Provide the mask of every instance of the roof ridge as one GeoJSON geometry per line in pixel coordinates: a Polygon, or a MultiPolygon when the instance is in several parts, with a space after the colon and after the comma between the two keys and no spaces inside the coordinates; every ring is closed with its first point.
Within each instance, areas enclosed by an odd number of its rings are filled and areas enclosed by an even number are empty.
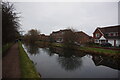
{"type": "Polygon", "coordinates": [[[120,27],[120,25],[115,25],[113,26],[107,26],[103,27],[105,26],[101,27],[96,27],[98,28],[102,28],[100,29],[107,28],[116,27],[120,27]]]}

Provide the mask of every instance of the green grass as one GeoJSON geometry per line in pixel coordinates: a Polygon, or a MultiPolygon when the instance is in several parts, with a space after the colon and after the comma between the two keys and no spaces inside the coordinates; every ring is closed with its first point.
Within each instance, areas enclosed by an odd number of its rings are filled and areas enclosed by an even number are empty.
{"type": "MultiPolygon", "coordinates": [[[[91,52],[103,54],[114,54],[112,55],[116,54],[119,54],[120,56],[120,51],[110,50],[106,49],[94,48],[86,47],[82,47],[74,46],[74,48],[78,50],[82,50],[86,52],[91,52]]],[[[63,44],[57,43],[53,43],[53,46],[62,47],[64,47],[63,44]]]]}
{"type": "MultiPolygon", "coordinates": [[[[120,51],[110,50],[106,49],[96,48],[85,47],[81,47],[73,45],[73,47],[74,49],[83,51],[91,53],[96,53],[97,55],[97,53],[102,54],[105,55],[103,54],[110,55],[120,55],[120,51]]],[[[65,45],[60,43],[51,43],[51,46],[58,47],[65,47],[65,45]]],[[[92,45],[94,46],[98,45],[96,44],[92,45]]]]}
{"type": "Polygon", "coordinates": [[[53,46],[59,47],[63,47],[63,44],[57,43],[52,43],[53,46]]]}
{"type": "Polygon", "coordinates": [[[37,73],[34,65],[30,59],[29,58],[27,54],[24,50],[24,48],[23,48],[21,43],[19,41],[19,50],[20,62],[21,74],[21,78],[40,78],[39,74],[37,73]]]}
{"type": "Polygon", "coordinates": [[[94,48],[82,47],[80,47],[80,50],[84,50],[92,52],[104,53],[109,54],[120,54],[120,51],[110,50],[106,49],[94,48]]]}

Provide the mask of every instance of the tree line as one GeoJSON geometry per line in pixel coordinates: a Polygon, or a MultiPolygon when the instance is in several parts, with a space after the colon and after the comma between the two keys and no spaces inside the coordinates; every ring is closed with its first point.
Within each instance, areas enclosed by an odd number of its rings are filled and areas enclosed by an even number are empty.
{"type": "MultiPolygon", "coordinates": [[[[2,45],[4,45],[8,43],[10,43],[14,41],[20,37],[19,29],[20,27],[19,18],[21,18],[17,15],[19,14],[17,13],[13,4],[8,2],[2,2],[2,45]]],[[[39,37],[40,33],[39,31],[35,29],[30,29],[32,30],[29,30],[27,34],[24,35],[24,40],[30,43],[36,43],[34,42],[39,41],[39,37]]],[[[64,35],[64,41],[65,45],[69,45],[74,43],[75,36],[74,35],[74,30],[73,32],[72,28],[70,32],[66,32],[64,35]]]]}
{"type": "MultiPolygon", "coordinates": [[[[64,47],[69,48],[73,48],[73,46],[75,43],[77,37],[75,35],[75,29],[71,28],[68,28],[69,31],[65,31],[63,35],[63,42],[62,43],[64,47]]],[[[40,31],[39,31],[36,29],[32,29],[28,31],[24,36],[24,41],[31,44],[32,43],[33,44],[41,40],[39,39],[41,38],[40,35],[41,37],[40,31]]],[[[48,37],[49,41],[48,39],[49,43],[55,43],[54,37],[50,36],[49,35],[49,39],[48,37]]],[[[43,42],[44,42],[44,41],[43,40],[43,42]]]]}
{"type": "Polygon", "coordinates": [[[24,36],[24,41],[29,43],[33,43],[33,44],[37,41],[39,40],[40,33],[41,32],[36,29],[32,29],[28,31],[24,36]]]}
{"type": "Polygon", "coordinates": [[[20,26],[19,22],[19,18],[21,17],[19,17],[17,12],[16,12],[13,4],[8,2],[2,2],[2,45],[6,45],[5,44],[13,42],[15,40],[20,36],[19,31],[20,26]]]}

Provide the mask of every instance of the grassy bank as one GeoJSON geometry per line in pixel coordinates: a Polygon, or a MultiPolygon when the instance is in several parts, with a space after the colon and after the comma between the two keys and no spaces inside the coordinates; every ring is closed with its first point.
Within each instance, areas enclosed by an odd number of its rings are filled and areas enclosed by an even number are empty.
{"type": "MultiPolygon", "coordinates": [[[[120,51],[110,50],[106,49],[96,48],[85,47],[73,46],[73,49],[83,51],[87,53],[99,54],[103,55],[114,56],[118,56],[119,58],[120,54],[120,51]]],[[[56,43],[51,44],[55,47],[64,47],[63,44],[57,43],[56,43]]]]}
{"type": "Polygon", "coordinates": [[[24,50],[21,43],[19,41],[19,51],[20,61],[21,75],[22,78],[40,78],[39,74],[37,73],[33,63],[32,62],[29,58],[27,54],[24,50]]]}
{"type": "Polygon", "coordinates": [[[110,50],[106,49],[96,48],[84,47],[80,47],[79,50],[89,53],[100,54],[111,56],[118,56],[119,58],[120,54],[120,51],[110,50]]]}
{"type": "MultiPolygon", "coordinates": [[[[96,46],[96,45],[92,45],[92,47],[80,47],[80,46],[74,45],[72,46],[72,49],[74,49],[74,50],[79,50],[90,54],[99,54],[100,55],[114,56],[115,57],[117,56],[117,57],[120,57],[120,51],[117,51],[118,50],[102,49],[102,48],[93,48],[93,46],[96,46]]],[[[39,45],[47,45],[47,46],[52,46],[52,47],[61,47],[61,48],[68,48],[63,44],[62,43],[50,43],[50,42],[48,42],[44,44],[44,42],[43,41],[38,41],[38,43],[37,44],[39,44],[39,45]]],[[[98,46],[97,47],[98,47],[98,46]]]]}

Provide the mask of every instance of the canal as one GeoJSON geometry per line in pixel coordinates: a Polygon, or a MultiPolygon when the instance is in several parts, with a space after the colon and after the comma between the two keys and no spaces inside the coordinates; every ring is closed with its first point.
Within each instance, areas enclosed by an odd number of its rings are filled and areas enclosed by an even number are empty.
{"type": "Polygon", "coordinates": [[[33,62],[36,68],[37,72],[39,72],[40,73],[42,78],[118,78],[118,77],[120,73],[120,67],[117,62],[119,61],[111,58],[110,58],[102,56],[94,55],[87,54],[79,51],[68,50],[56,47],[46,47],[41,48],[34,45],[27,45],[23,44],[23,47],[27,53],[29,57],[33,62]]]}

